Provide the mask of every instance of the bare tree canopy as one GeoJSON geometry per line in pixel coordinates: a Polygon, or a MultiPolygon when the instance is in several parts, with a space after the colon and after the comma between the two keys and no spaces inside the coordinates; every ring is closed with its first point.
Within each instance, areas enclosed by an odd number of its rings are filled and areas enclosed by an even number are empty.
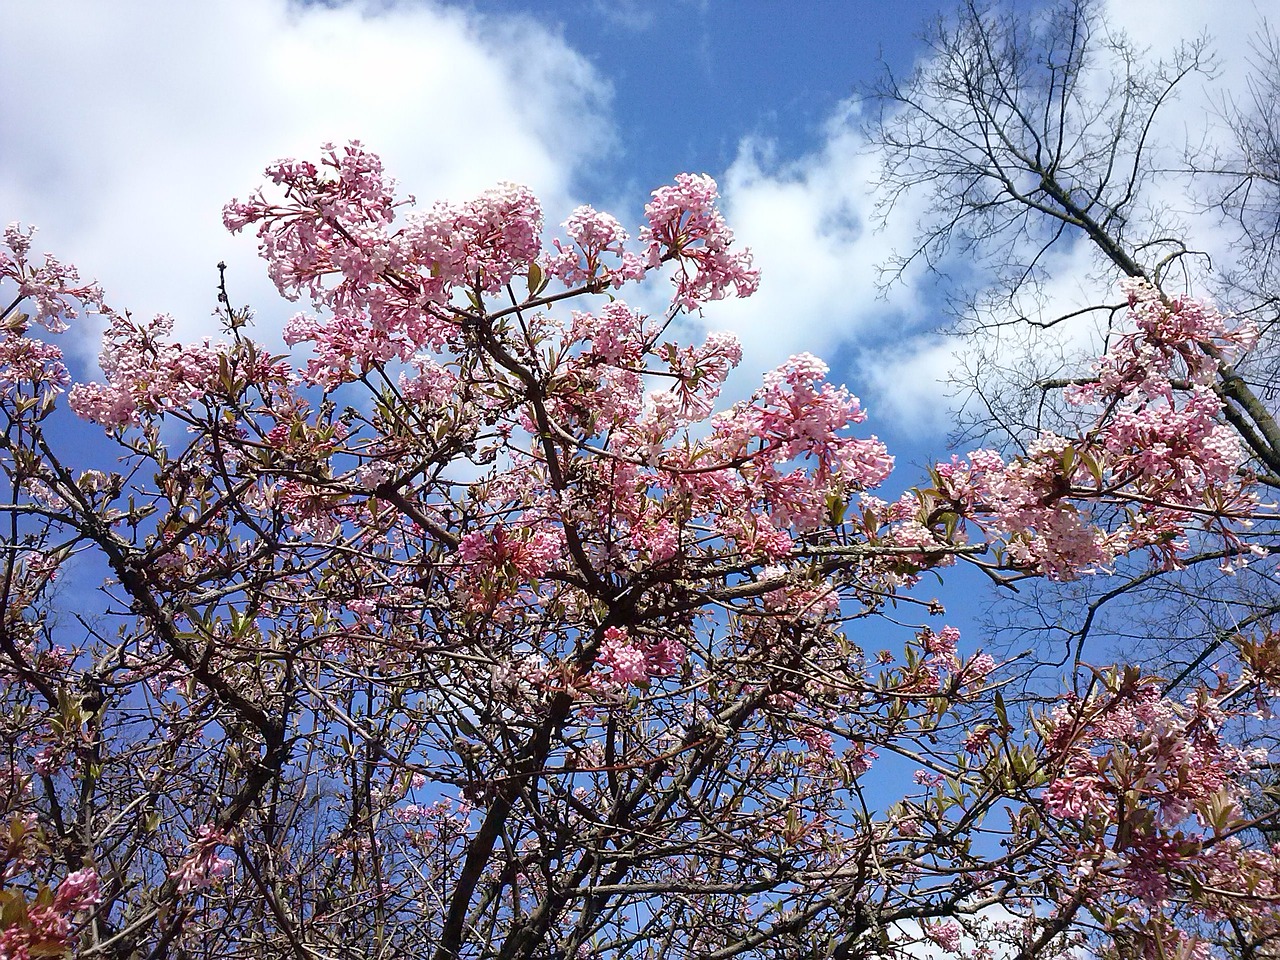
{"type": "MultiPolygon", "coordinates": [[[[925,33],[929,54],[909,76],[886,75],[870,97],[877,106],[866,131],[882,156],[879,216],[886,221],[921,208],[915,242],[885,263],[886,283],[921,267],[937,273],[955,311],[962,347],[955,381],[963,402],[956,437],[1021,449],[1043,429],[1071,431],[1080,413],[1062,404],[1061,391],[1094,381],[1093,349],[1125,332],[1124,300],[1116,284],[1125,277],[1146,280],[1170,303],[1189,297],[1216,300],[1223,310],[1245,311],[1260,333],[1252,352],[1233,363],[1218,362],[1213,384],[1226,421],[1251,453],[1250,471],[1271,491],[1280,491],[1280,428],[1275,421],[1280,354],[1275,338],[1280,271],[1280,42],[1261,20],[1249,59],[1248,95],[1238,101],[1217,96],[1218,115],[1204,117],[1204,130],[1174,129],[1164,123],[1181,95],[1211,90],[1219,68],[1211,38],[1194,37],[1160,56],[1114,27],[1096,0],[1062,0],[1030,16],[1005,4],[965,0],[954,14],[934,21],[925,33]],[[1233,240],[1216,260],[1207,250],[1223,230],[1233,240]],[[1167,202],[1171,183],[1189,199],[1182,211],[1167,202]]],[[[992,613],[1013,646],[1032,636],[1051,662],[1123,653],[1164,667],[1172,679],[1184,681],[1228,652],[1234,632],[1280,615],[1272,561],[1233,569],[1211,545],[1192,541],[1178,571],[1129,566],[1124,583],[1031,587],[992,613]]],[[[1258,550],[1280,549],[1280,529],[1268,519],[1250,531],[1258,550]]]]}

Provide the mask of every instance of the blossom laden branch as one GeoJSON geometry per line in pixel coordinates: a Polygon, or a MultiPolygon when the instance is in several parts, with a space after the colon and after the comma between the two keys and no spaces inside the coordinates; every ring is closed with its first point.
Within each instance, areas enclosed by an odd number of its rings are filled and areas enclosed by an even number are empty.
{"type": "MultiPolygon", "coordinates": [[[[237,320],[228,343],[176,344],[169,318],[141,322],[108,311],[101,383],[74,383],[57,346],[8,307],[0,347],[3,470],[10,487],[1,729],[15,746],[0,768],[0,800],[21,825],[0,875],[4,936],[31,938],[33,908],[98,874],[98,898],[68,897],[53,922],[58,950],[326,954],[342,949],[383,956],[577,955],[754,956],[869,950],[904,956],[916,940],[955,953],[976,937],[1027,954],[1093,924],[1113,933],[1176,941],[1168,905],[1207,925],[1248,919],[1261,937],[1278,928],[1275,855],[1250,840],[1243,781],[1262,759],[1232,746],[1225,730],[1272,695],[1274,631],[1240,637],[1238,673],[1177,703],[1141,673],[1102,673],[1048,714],[1016,696],[1015,664],[969,648],[955,626],[922,623],[872,652],[908,609],[939,616],[940,604],[913,591],[923,575],[963,560],[1009,578],[1099,575],[1126,554],[1177,564],[1186,538],[1214,539],[1234,566],[1244,557],[1243,525],[1260,514],[1242,450],[1222,424],[1218,361],[1249,348],[1251,334],[1197,301],[1164,301],[1136,282],[1128,288],[1132,326],[1070,397],[1092,421],[1078,436],[1044,435],[1019,459],[982,451],[950,461],[892,503],[876,496],[895,466],[857,397],[809,353],[788,358],[746,400],[723,406],[720,392],[743,352],[729,333],[678,344],[673,317],[755,291],[759,276],[718,211],[711,178],[687,174],[652,195],[634,242],[612,216],[580,207],[548,244],[533,194],[509,183],[470,201],[409,211],[373,154],[356,143],[268,169],[278,200],[261,191],[223,212],[229,229],[252,227],[280,293],[310,304],[284,331],[292,356],[275,356],[237,320]],[[48,585],[92,546],[110,578],[93,630],[77,635],[58,620],[48,585]],[[52,426],[66,410],[104,429],[129,468],[76,473],[52,426]],[[621,297],[670,272],[670,308],[650,319],[621,297]],[[919,768],[886,804],[894,758],[919,768]],[[1016,919],[988,925],[981,911],[998,902],[1016,919]]],[[[37,306],[47,334],[100,294],[62,266],[31,267],[26,233],[10,232],[0,282],[37,306]]]]}

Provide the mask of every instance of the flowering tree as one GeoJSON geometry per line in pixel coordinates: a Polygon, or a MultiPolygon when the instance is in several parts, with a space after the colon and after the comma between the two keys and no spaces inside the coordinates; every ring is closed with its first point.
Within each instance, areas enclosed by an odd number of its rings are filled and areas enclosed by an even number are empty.
{"type": "Polygon", "coordinates": [[[999,578],[1077,578],[1132,553],[1173,565],[1189,530],[1241,553],[1240,529],[1260,510],[1213,392],[1169,388],[1213,376],[1211,358],[1249,349],[1254,333],[1202,304],[1130,285],[1132,327],[1073,398],[1092,423],[1079,437],[1045,435],[1019,459],[977,450],[890,502],[874,495],[894,466],[854,397],[811,355],[790,358],[748,399],[715,413],[719,389],[741,353],[728,334],[684,346],[669,338],[679,313],[755,289],[759,278],[716,209],[711,179],[686,175],[654,193],[634,245],[613,217],[580,207],[547,246],[536,199],[509,184],[468,203],[406,212],[374,156],[355,145],[269,168],[272,190],[226,207],[229,229],[253,227],[283,295],[312,305],[285,328],[301,366],[249,338],[247,314],[226,304],[224,341],[178,345],[167,318],[136,322],[55,259],[32,260],[29,232],[5,232],[0,461],[9,484],[0,657],[7,841],[0,848],[0,956],[215,957],[901,957],[924,943],[954,954],[1049,956],[1087,942],[1118,956],[1204,956],[1223,930],[1253,950],[1280,934],[1279,862],[1242,806],[1241,776],[1267,759],[1236,747],[1224,731],[1264,712],[1280,673],[1280,635],[1260,629],[1240,638],[1240,662],[1183,700],[1132,667],[1090,669],[1074,695],[1044,703],[1015,696],[1011,667],[973,649],[911,590],[923,572],[967,562],[999,578]],[[101,383],[74,383],[53,338],[87,306],[107,319],[101,383]],[[120,450],[111,463],[85,464],[63,418],[95,423],[120,450]],[[633,285],[671,283],[670,311],[645,317],[614,294],[633,285]],[[54,588],[105,576],[100,605],[68,607],[54,588]],[[893,636],[904,609],[925,620],[893,636]]]}

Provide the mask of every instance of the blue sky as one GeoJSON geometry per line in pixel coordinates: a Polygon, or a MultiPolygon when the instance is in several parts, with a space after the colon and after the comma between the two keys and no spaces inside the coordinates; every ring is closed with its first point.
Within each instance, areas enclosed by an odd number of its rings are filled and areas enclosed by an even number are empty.
{"type": "Polygon", "coordinates": [[[948,0],[873,3],[832,0],[792,3],[781,0],[745,0],[640,2],[633,0],[538,0],[516,4],[506,0],[473,0],[468,6],[479,13],[500,15],[517,7],[563,37],[566,43],[583,54],[613,88],[612,113],[619,141],[619,153],[603,178],[608,184],[623,176],[645,190],[677,170],[725,170],[734,162],[744,136],[773,140],[784,155],[795,156],[820,148],[826,123],[839,103],[853,95],[880,70],[881,59],[899,69],[909,66],[915,53],[917,32],[926,18],[952,6],[948,0]]]}
{"type": "MultiPolygon", "coordinates": [[[[254,304],[267,334],[288,316],[266,281],[249,238],[226,236],[218,216],[225,200],[253,189],[265,164],[283,155],[313,155],[321,141],[362,138],[420,202],[471,195],[503,178],[528,183],[543,199],[550,225],[586,201],[634,223],[649,191],[683,170],[710,173],[719,180],[730,220],[765,272],[762,292],[750,302],[717,305],[705,323],[738,331],[748,349],[740,389],[791,353],[806,349],[835,361],[894,445],[936,449],[950,422],[941,388],[953,347],[933,334],[943,320],[933,280],[923,277],[878,299],[876,266],[910,240],[913,211],[904,208],[882,232],[872,230],[869,179],[877,161],[859,137],[855,95],[887,64],[902,73],[922,54],[917,37],[925,20],[951,8],[951,0],[800,0],[458,0],[340,0],[303,4],[280,0],[225,0],[196,4],[151,0],[0,0],[0,216],[40,226],[39,248],[54,250],[104,282],[114,304],[142,313],[173,312],[186,336],[210,333],[215,263],[227,260],[235,297],[254,304]]],[[[1261,0],[1109,0],[1109,17],[1158,52],[1209,27],[1223,50],[1225,90],[1261,0]]],[[[1186,126],[1203,124],[1204,106],[1187,103],[1186,126]]]]}
{"type": "MultiPolygon", "coordinates": [[[[708,311],[706,325],[736,329],[748,349],[738,388],[745,393],[761,372],[802,349],[832,358],[851,343],[877,344],[885,331],[936,326],[914,290],[901,290],[891,304],[874,297],[875,266],[891,242],[869,230],[867,178],[875,159],[864,155],[848,99],[880,69],[879,57],[904,70],[915,56],[914,33],[939,4],[931,0],[897,4],[683,0],[643,4],[626,0],[290,3],[285,0],[227,0],[205,4],[128,0],[105,5],[88,0],[0,1],[0,103],[0,212],[41,228],[39,242],[103,281],[114,303],[143,314],[172,312],[185,336],[211,333],[213,263],[229,262],[233,295],[256,306],[266,334],[288,315],[267,283],[250,238],[226,236],[218,221],[222,203],[255,187],[265,164],[283,155],[311,155],[325,140],[363,139],[420,201],[471,195],[504,178],[530,184],[543,200],[549,225],[586,201],[635,223],[650,190],[685,170],[711,173],[720,181],[731,223],[754,249],[767,281],[754,301],[708,311]]],[[[889,391],[898,405],[885,416],[914,436],[936,436],[946,421],[934,404],[924,425],[904,392],[889,391]]],[[[878,385],[849,377],[856,389],[874,394],[878,385]]]]}
{"type": "MultiPolygon", "coordinates": [[[[762,372],[802,349],[826,357],[871,410],[868,428],[883,436],[900,459],[899,487],[919,477],[915,465],[942,454],[951,418],[943,385],[954,345],[936,334],[944,318],[935,281],[923,276],[878,298],[876,265],[911,237],[912,211],[904,208],[881,233],[872,229],[870,178],[877,162],[858,132],[857,93],[887,64],[902,73],[923,54],[916,38],[926,19],[952,7],[950,0],[504,0],[291,3],[286,0],[112,0],[0,0],[0,222],[19,220],[42,228],[36,242],[104,282],[111,304],[140,313],[171,312],[185,337],[212,335],[217,261],[229,262],[232,297],[257,309],[261,336],[270,340],[293,310],[269,286],[250,237],[228,237],[219,222],[222,203],[253,190],[266,163],[285,155],[314,155],[320,143],[358,138],[383,155],[388,168],[420,202],[469,196],[504,178],[529,184],[543,200],[550,226],[587,201],[634,225],[649,191],[684,170],[710,173],[719,180],[731,225],[755,252],[764,276],[761,293],[747,302],[717,304],[704,318],[707,327],[737,331],[747,350],[734,390],[746,394],[762,372]]],[[[1157,52],[1208,29],[1224,57],[1218,97],[1238,86],[1245,39],[1266,5],[1262,0],[1103,0],[1111,20],[1157,52]]],[[[1208,94],[1193,92],[1169,115],[1173,130],[1203,128],[1208,94]]],[[[1055,293],[1068,305],[1083,284],[1068,247],[1055,293]]],[[[76,343],[88,365],[98,348],[88,329],[76,343]]]]}

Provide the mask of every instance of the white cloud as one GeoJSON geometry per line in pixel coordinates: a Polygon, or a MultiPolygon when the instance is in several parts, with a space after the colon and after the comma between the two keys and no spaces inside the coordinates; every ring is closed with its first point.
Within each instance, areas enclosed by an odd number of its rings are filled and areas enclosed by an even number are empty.
{"type": "MultiPolygon", "coordinates": [[[[1016,955],[1027,926],[1026,919],[1001,905],[980,908],[975,914],[957,915],[954,921],[943,919],[928,922],[941,925],[959,921],[962,931],[959,939],[960,951],[955,953],[945,950],[932,941],[925,933],[925,923],[913,920],[899,921],[891,926],[890,939],[902,954],[915,960],[949,960],[956,957],[969,957],[984,953],[993,958],[1010,958],[1016,955]]],[[[1069,948],[1062,954],[1045,949],[1044,955],[1060,958],[1067,957],[1080,960],[1090,955],[1087,950],[1078,945],[1069,948]]]]}
{"type": "MultiPolygon", "coordinates": [[[[572,207],[575,174],[612,147],[608,82],[560,37],[525,16],[486,17],[432,3],[356,1],[340,6],[306,6],[284,0],[219,0],[199,5],[156,0],[42,0],[0,0],[0,131],[0,218],[39,224],[38,248],[53,250],[103,281],[113,304],[144,314],[172,311],[184,336],[209,331],[218,259],[229,262],[232,298],[259,306],[271,327],[285,316],[247,237],[227,237],[219,222],[222,203],[254,189],[265,164],[285,154],[314,155],[321,141],[359,138],[384,156],[388,169],[422,201],[471,195],[503,178],[526,182],[543,198],[552,224],[572,207]]],[[[878,162],[858,133],[856,110],[846,103],[832,114],[818,148],[798,158],[782,158],[772,143],[748,137],[721,181],[727,215],[741,242],[753,248],[765,282],[755,298],[710,306],[706,326],[738,331],[748,352],[732,394],[748,392],[761,372],[800,350],[856,358],[848,378],[878,419],[888,417],[915,434],[945,425],[949,401],[939,380],[952,348],[932,335],[945,322],[924,280],[877,297],[877,269],[891,250],[908,247],[917,210],[896,209],[886,232],[873,230],[871,178],[878,162]]],[[[1253,0],[1204,5],[1191,0],[1112,0],[1106,14],[1157,53],[1206,26],[1216,37],[1229,86],[1239,82],[1245,41],[1258,19],[1253,0]]],[[[1190,94],[1170,109],[1168,132],[1198,130],[1208,122],[1204,97],[1190,94]]],[[[1086,260],[1083,249],[1064,251],[1063,261],[1077,261],[1054,288],[1065,297],[1086,260]]],[[[1190,216],[1185,191],[1169,181],[1159,198],[1190,216]]],[[[1228,236],[1205,228],[1200,233],[1221,249],[1228,236]]]]}
{"type": "Polygon", "coordinates": [[[0,0],[0,131],[0,218],[38,224],[37,249],[50,249],[102,281],[113,305],[143,314],[172,312],[184,336],[210,332],[219,258],[229,263],[232,299],[270,308],[261,319],[272,327],[289,312],[270,288],[250,237],[229,238],[220,224],[221,205],[256,188],[266,164],[284,155],[316,156],[321,142],[360,139],[383,156],[388,171],[422,202],[470,196],[505,178],[529,184],[556,218],[570,207],[575,171],[611,148],[608,83],[559,37],[522,16],[484,18],[428,3],[358,2],[336,7],[307,6],[282,0],[217,0],[207,3],[131,0],[107,4],[94,0],[0,0]]]}
{"type": "Polygon", "coordinates": [[[614,26],[627,31],[639,33],[652,29],[656,21],[656,13],[650,4],[641,0],[595,0],[592,5],[592,12],[614,26]]]}
{"type": "Polygon", "coordinates": [[[732,330],[743,339],[745,355],[739,383],[753,383],[760,372],[803,350],[829,359],[840,346],[884,339],[886,332],[922,310],[915,290],[896,287],[887,300],[877,297],[877,269],[888,247],[908,241],[911,213],[893,221],[891,233],[874,230],[871,182],[876,163],[856,127],[856,111],[846,103],[829,119],[822,148],[795,161],[779,161],[774,144],[756,139],[743,140],[735,161],[721,180],[726,212],[739,242],[751,248],[763,277],[760,291],[748,300],[719,303],[708,310],[708,325],[732,330]]]}
{"type": "Polygon", "coordinates": [[[859,369],[866,385],[866,396],[875,422],[891,422],[901,434],[916,439],[933,439],[947,434],[954,426],[952,388],[947,381],[956,368],[955,352],[960,345],[953,339],[923,334],[903,344],[866,353],[860,358],[859,369]]]}
{"type": "Polygon", "coordinates": [[[1165,56],[1180,44],[1206,35],[1217,53],[1224,80],[1233,85],[1241,83],[1246,70],[1245,51],[1262,18],[1268,11],[1268,4],[1260,0],[1215,0],[1211,4],[1199,0],[1104,0],[1104,15],[1114,26],[1127,32],[1140,48],[1147,48],[1152,57],[1165,56]]]}

